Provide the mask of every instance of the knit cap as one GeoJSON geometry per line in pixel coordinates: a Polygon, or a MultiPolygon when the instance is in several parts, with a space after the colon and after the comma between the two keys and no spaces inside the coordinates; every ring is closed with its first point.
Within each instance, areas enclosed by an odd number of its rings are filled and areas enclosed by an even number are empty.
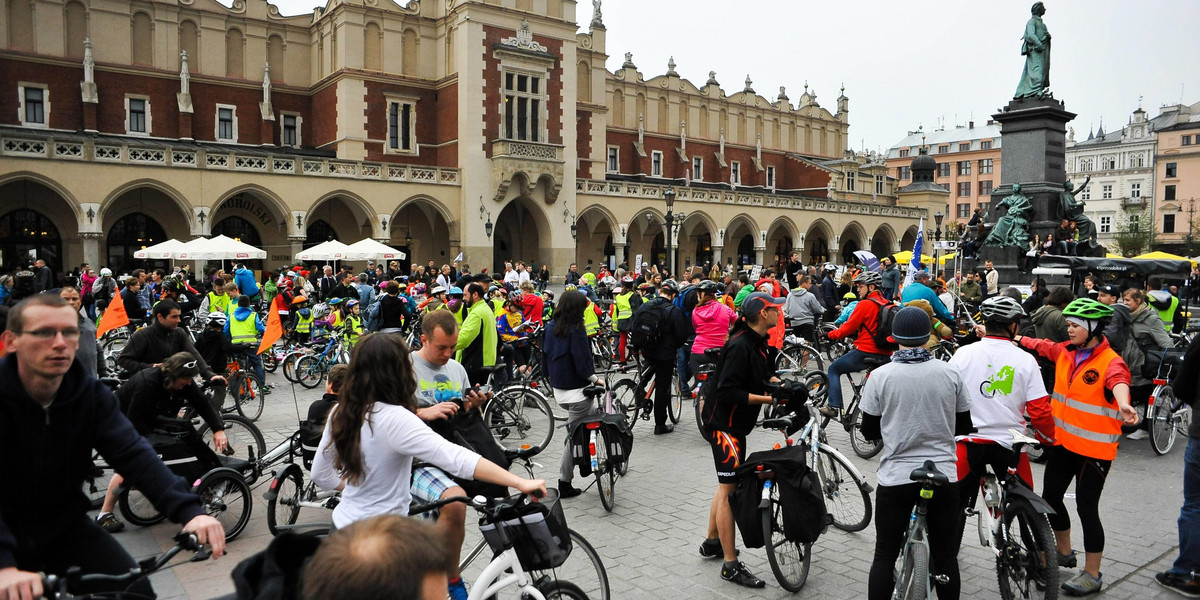
{"type": "Polygon", "coordinates": [[[918,307],[910,306],[902,309],[893,317],[891,338],[899,344],[910,347],[922,346],[929,340],[931,333],[931,320],[925,311],[918,307]]]}

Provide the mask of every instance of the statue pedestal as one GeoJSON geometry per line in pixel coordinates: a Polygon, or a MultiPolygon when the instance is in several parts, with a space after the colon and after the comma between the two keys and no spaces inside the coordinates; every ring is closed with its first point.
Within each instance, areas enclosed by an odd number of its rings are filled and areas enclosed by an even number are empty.
{"type": "MultiPolygon", "coordinates": [[[[1024,250],[1014,247],[984,246],[978,253],[979,258],[976,262],[976,269],[982,269],[986,260],[992,260],[994,268],[998,271],[1001,288],[1013,285],[1028,285],[1033,276],[1024,271],[1024,250]]],[[[989,295],[999,290],[988,290],[989,295]]]]}

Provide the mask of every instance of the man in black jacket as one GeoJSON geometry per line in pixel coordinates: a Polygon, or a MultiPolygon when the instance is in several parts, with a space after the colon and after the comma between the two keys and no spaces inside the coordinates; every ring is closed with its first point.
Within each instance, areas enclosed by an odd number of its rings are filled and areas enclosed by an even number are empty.
{"type": "MultiPolygon", "coordinates": [[[[664,311],[658,343],[650,347],[640,349],[644,358],[651,362],[655,380],[655,398],[654,403],[655,435],[673,432],[673,424],[667,422],[667,410],[672,392],[672,378],[675,372],[677,351],[686,341],[690,328],[690,323],[686,322],[682,311],[672,303],[678,291],[678,284],[673,280],[668,280],[659,287],[659,296],[639,307],[638,312],[646,310],[650,307],[660,307],[664,311]]],[[[636,312],[633,321],[637,322],[636,312]]]]}
{"type": "Polygon", "coordinates": [[[132,277],[126,280],[124,288],[120,294],[120,299],[130,322],[128,326],[131,331],[135,330],[137,326],[145,321],[146,317],[146,310],[142,308],[139,298],[140,291],[143,284],[138,278],[132,277]]]}
{"type": "Polygon", "coordinates": [[[153,324],[134,333],[126,344],[117,358],[117,365],[130,374],[159,365],[168,357],[178,352],[185,351],[196,357],[200,373],[204,379],[222,384],[226,383],[225,378],[214,373],[201,357],[185,330],[179,328],[180,320],[180,307],[172,300],[162,300],[153,309],[153,324]]]}
{"type": "MultiPolygon", "coordinates": [[[[22,302],[9,314],[9,329],[2,334],[9,353],[0,364],[0,444],[0,456],[4,456],[10,480],[21,482],[21,493],[0,494],[0,597],[39,598],[43,593],[39,571],[63,575],[68,567],[80,566],[84,573],[125,573],[136,565],[125,550],[86,515],[89,504],[81,489],[91,467],[92,448],[97,449],[108,464],[129,475],[137,487],[156,500],[155,508],[199,537],[201,543],[212,543],[214,558],[224,553],[224,530],[219,522],[206,514],[184,480],[172,474],[122,414],[112,393],[96,379],[86,377],[74,358],[79,334],[75,312],[59,295],[40,294],[22,302]]],[[[71,591],[78,593],[125,589],[126,585],[95,585],[71,591]]],[[[153,595],[149,583],[145,580],[132,588],[135,593],[153,595]]]]}

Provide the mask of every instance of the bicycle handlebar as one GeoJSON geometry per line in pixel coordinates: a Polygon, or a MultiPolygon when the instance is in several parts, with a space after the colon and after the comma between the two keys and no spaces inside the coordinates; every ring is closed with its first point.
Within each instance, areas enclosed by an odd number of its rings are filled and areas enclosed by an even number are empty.
{"type": "Polygon", "coordinates": [[[70,567],[65,576],[42,574],[43,597],[48,598],[70,598],[70,589],[84,583],[133,583],[161,569],[179,553],[185,550],[196,553],[187,562],[201,562],[211,557],[211,549],[206,545],[201,545],[194,533],[181,531],[174,536],[175,545],[158,556],[145,559],[139,562],[137,566],[122,574],[83,574],[79,567],[70,567]]]}

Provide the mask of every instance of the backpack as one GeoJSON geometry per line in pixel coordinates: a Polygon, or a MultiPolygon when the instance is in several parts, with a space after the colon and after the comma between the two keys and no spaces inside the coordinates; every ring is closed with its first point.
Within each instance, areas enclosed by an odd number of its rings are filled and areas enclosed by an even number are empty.
{"type": "Polygon", "coordinates": [[[634,314],[630,328],[629,342],[637,349],[646,349],[654,347],[662,341],[669,315],[669,303],[664,300],[656,300],[642,305],[634,314]]]}
{"type": "Polygon", "coordinates": [[[895,351],[899,347],[897,343],[888,339],[892,333],[892,324],[896,315],[901,309],[901,307],[891,303],[885,302],[881,302],[871,299],[879,308],[877,321],[875,330],[871,333],[873,341],[879,349],[887,351],[895,351]]]}

